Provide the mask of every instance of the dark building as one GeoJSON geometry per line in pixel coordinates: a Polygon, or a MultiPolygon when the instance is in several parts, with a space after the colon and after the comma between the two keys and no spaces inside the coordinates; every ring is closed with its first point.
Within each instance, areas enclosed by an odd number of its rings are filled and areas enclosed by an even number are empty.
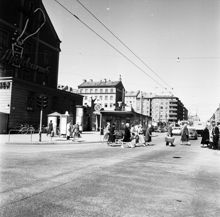
{"type": "Polygon", "coordinates": [[[43,124],[47,125],[47,114],[54,112],[65,113],[66,110],[75,118],[76,105],[82,105],[83,98],[80,94],[70,93],[57,89],[58,77],[58,72],[60,45],[61,42],[53,26],[41,0],[1,0],[0,3],[0,117],[5,126],[1,126],[0,133],[5,132],[9,129],[17,125],[26,123],[37,126],[39,125],[39,116],[40,110],[37,106],[36,100],[39,95],[46,95],[48,98],[48,106],[44,109],[43,124]]]}

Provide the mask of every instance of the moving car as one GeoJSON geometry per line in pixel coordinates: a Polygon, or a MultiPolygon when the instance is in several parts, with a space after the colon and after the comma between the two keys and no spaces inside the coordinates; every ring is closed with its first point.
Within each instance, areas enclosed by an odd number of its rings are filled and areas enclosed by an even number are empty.
{"type": "Polygon", "coordinates": [[[173,135],[181,135],[181,127],[173,127],[172,131],[173,135]]]}
{"type": "Polygon", "coordinates": [[[197,140],[198,138],[198,136],[196,128],[190,127],[188,127],[189,133],[189,139],[193,139],[197,140]]]}

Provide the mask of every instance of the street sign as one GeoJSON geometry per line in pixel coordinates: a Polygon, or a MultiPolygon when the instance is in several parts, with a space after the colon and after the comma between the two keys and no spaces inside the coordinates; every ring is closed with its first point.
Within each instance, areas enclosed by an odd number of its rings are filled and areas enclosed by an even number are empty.
{"type": "Polygon", "coordinates": [[[102,107],[101,104],[96,104],[94,107],[95,112],[96,111],[100,111],[102,107]]]}

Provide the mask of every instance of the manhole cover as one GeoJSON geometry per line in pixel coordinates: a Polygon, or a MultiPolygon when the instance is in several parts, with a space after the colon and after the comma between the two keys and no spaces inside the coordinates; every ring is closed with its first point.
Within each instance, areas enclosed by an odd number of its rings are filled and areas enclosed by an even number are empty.
{"type": "Polygon", "coordinates": [[[175,156],[172,158],[182,158],[179,156],[175,156]]]}
{"type": "Polygon", "coordinates": [[[178,202],[182,202],[182,200],[175,200],[178,202]]]}

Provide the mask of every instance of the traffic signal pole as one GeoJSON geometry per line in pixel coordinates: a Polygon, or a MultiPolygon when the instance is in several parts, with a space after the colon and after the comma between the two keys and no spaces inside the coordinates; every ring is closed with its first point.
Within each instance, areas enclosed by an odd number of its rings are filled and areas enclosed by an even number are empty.
{"type": "Polygon", "coordinates": [[[37,97],[37,104],[40,108],[40,120],[39,135],[39,142],[43,141],[42,140],[42,123],[43,113],[43,109],[47,107],[48,103],[48,97],[44,95],[41,95],[37,97]]]}
{"type": "Polygon", "coordinates": [[[41,108],[40,113],[40,121],[39,134],[39,142],[43,141],[42,140],[41,135],[42,137],[42,122],[43,112],[43,108],[41,108]]]}

